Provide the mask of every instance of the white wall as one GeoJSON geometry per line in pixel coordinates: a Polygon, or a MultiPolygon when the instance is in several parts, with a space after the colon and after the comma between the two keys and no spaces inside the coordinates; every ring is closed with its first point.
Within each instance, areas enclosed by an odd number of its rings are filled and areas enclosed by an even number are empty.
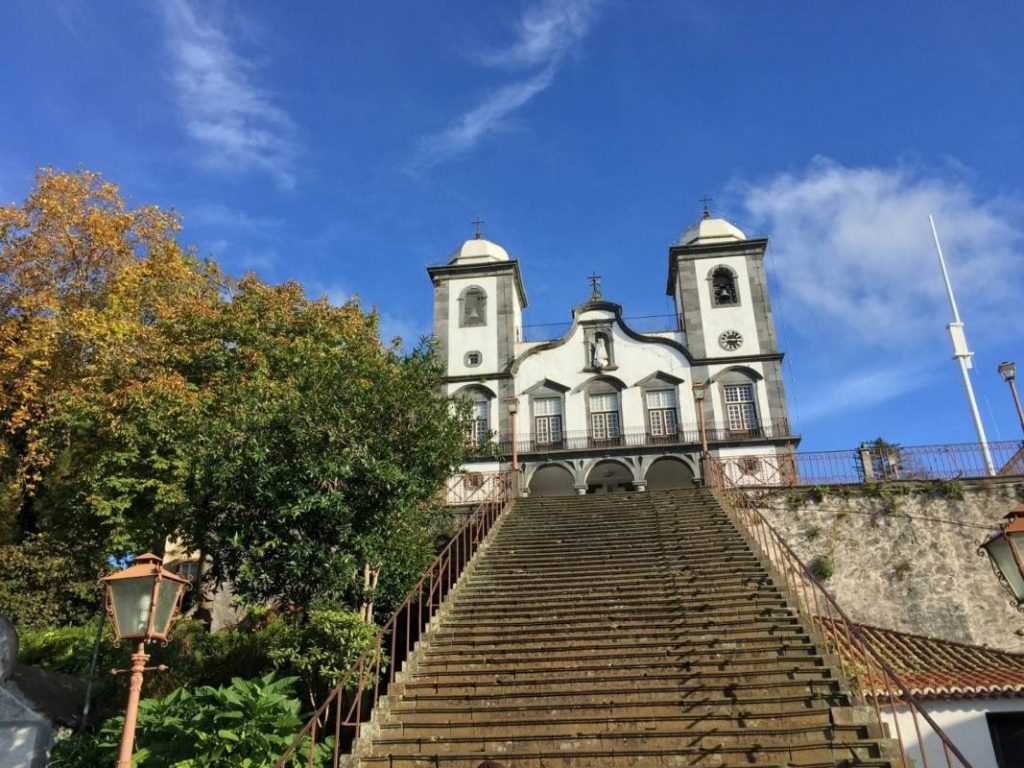
{"type": "MultiPolygon", "coordinates": [[[[927,701],[923,703],[924,709],[946,733],[974,768],[998,768],[992,742],[985,715],[986,712],[1024,712],[1024,699],[983,699],[971,700],[962,699],[943,701],[927,701]]],[[[916,761],[916,765],[923,766],[918,748],[913,718],[906,707],[898,707],[899,726],[902,734],[908,757],[916,761]]],[[[945,768],[946,762],[941,741],[933,735],[931,729],[923,719],[918,717],[926,748],[929,766],[945,768]]],[[[882,711],[883,719],[889,728],[890,734],[895,739],[894,719],[888,707],[884,707],[882,711]]],[[[959,768],[959,762],[954,757],[953,768],[959,768]]]]}
{"type": "Polygon", "coordinates": [[[747,259],[743,256],[723,256],[703,259],[695,263],[697,289],[704,333],[704,343],[708,355],[740,356],[760,353],[760,347],[753,305],[752,289],[747,267],[747,259]],[[725,266],[736,272],[740,303],[734,306],[714,306],[711,293],[711,275],[719,266],[725,266]],[[737,330],[743,335],[743,342],[739,349],[731,352],[721,348],[718,342],[719,335],[726,330],[737,330]]]}
{"type": "Polygon", "coordinates": [[[498,360],[497,337],[497,298],[498,278],[493,276],[450,279],[447,283],[449,292],[448,341],[448,374],[454,376],[497,371],[503,362],[498,360]],[[487,295],[486,310],[486,325],[480,326],[460,327],[461,304],[458,298],[467,287],[476,285],[483,289],[487,295]],[[465,365],[464,356],[467,351],[479,351],[484,356],[481,365],[470,368],[465,365]]]}

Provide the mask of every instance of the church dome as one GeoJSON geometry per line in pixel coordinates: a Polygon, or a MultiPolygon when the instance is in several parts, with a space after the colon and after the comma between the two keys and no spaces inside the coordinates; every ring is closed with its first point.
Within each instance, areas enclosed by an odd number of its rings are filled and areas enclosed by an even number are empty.
{"type": "Polygon", "coordinates": [[[465,264],[498,262],[511,260],[505,249],[498,245],[481,237],[477,237],[466,241],[458,248],[451,253],[449,259],[449,264],[465,264]]]}
{"type": "Polygon", "coordinates": [[[678,245],[696,245],[726,243],[745,240],[746,236],[742,231],[724,219],[705,217],[685,230],[679,240],[678,245]]]}

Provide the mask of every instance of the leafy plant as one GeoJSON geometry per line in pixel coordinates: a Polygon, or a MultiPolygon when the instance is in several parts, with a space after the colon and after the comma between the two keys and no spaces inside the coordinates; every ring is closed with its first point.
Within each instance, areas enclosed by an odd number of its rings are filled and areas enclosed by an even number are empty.
{"type": "Polygon", "coordinates": [[[813,576],[820,581],[824,582],[830,579],[835,573],[835,566],[831,558],[826,555],[819,555],[808,564],[808,568],[813,576]]]}
{"type": "Polygon", "coordinates": [[[795,511],[801,508],[806,502],[806,496],[802,493],[798,491],[790,491],[785,498],[785,502],[788,508],[795,511]]]}
{"type": "Polygon", "coordinates": [[[808,527],[805,534],[808,540],[813,541],[819,538],[822,532],[821,525],[813,524],[808,527]]]}
{"type": "MultiPolygon", "coordinates": [[[[183,688],[176,689],[162,699],[145,698],[139,704],[134,765],[146,768],[267,768],[292,742],[303,725],[302,708],[294,692],[295,678],[278,678],[272,673],[254,680],[234,679],[229,685],[217,688],[206,686],[193,691],[183,688]]],[[[115,762],[124,717],[115,717],[106,721],[97,734],[74,737],[56,744],[51,763],[52,768],[86,768],[115,762]]],[[[315,745],[313,766],[324,765],[329,759],[332,743],[328,741],[315,745]]],[[[309,750],[308,743],[297,754],[294,764],[306,765],[309,750]]]]}
{"type": "Polygon", "coordinates": [[[828,486],[816,485],[808,490],[808,496],[814,503],[819,504],[825,500],[829,494],[830,490],[828,486]]]}
{"type": "Polygon", "coordinates": [[[939,495],[944,498],[960,501],[964,500],[965,496],[965,489],[962,481],[956,479],[952,479],[947,481],[941,482],[938,486],[939,495]]]}

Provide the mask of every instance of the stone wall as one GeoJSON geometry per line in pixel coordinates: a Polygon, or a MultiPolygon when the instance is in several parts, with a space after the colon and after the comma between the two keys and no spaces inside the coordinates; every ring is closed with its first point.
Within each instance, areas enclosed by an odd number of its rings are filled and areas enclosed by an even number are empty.
{"type": "Polygon", "coordinates": [[[1024,505],[1024,478],[938,482],[900,482],[772,491],[759,495],[763,511],[806,564],[827,557],[835,572],[825,583],[854,621],[873,625],[1013,651],[1024,651],[1024,616],[1010,605],[1010,596],[994,574],[987,557],[977,555],[979,545],[1009,510],[1024,505]]]}

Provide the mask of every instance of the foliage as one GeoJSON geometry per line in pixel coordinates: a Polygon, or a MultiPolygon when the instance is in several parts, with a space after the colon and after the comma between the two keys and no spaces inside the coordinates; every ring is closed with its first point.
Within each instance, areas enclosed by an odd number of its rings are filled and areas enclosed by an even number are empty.
{"type": "Polygon", "coordinates": [[[822,530],[821,525],[813,524],[807,528],[806,532],[806,536],[809,541],[813,541],[820,537],[822,530]]]}
{"type": "MultiPolygon", "coordinates": [[[[270,765],[291,743],[303,724],[300,702],[294,697],[295,678],[276,678],[272,673],[254,680],[233,679],[227,687],[204,686],[192,692],[184,688],[176,689],[161,700],[150,698],[143,699],[139,706],[134,764],[144,768],[254,768],[270,765]]],[[[114,763],[124,719],[117,717],[107,721],[95,736],[78,736],[57,744],[51,762],[52,768],[82,768],[114,763]]],[[[328,760],[331,742],[317,745],[314,765],[324,765],[328,760]]],[[[306,746],[299,754],[309,754],[306,746]]]]}
{"type": "Polygon", "coordinates": [[[958,479],[952,479],[947,481],[941,482],[938,486],[939,495],[944,498],[959,501],[965,500],[965,488],[963,483],[958,479]]]}
{"type": "MultiPolygon", "coordinates": [[[[280,623],[279,629],[271,639],[268,656],[275,667],[300,675],[313,701],[317,700],[341,682],[343,675],[353,668],[361,655],[371,647],[378,630],[376,625],[365,622],[358,613],[333,610],[313,610],[305,614],[293,614],[280,623]]],[[[359,680],[353,679],[349,687],[356,688],[359,680]]]]}
{"type": "Polygon", "coordinates": [[[8,618],[22,632],[28,629],[37,629],[87,621],[97,613],[102,597],[95,580],[79,578],[80,568],[73,558],[67,554],[47,535],[34,535],[17,544],[0,544],[0,614],[8,618]]]}
{"type": "Polygon", "coordinates": [[[17,385],[0,391],[0,536],[16,542],[40,530],[76,544],[72,553],[82,572],[95,573],[109,555],[161,548],[167,537],[177,538],[212,564],[207,574],[217,583],[231,582],[236,595],[252,606],[274,601],[306,607],[339,603],[353,608],[373,601],[384,612],[397,602],[432,556],[431,523],[438,510],[437,490],[461,459],[466,413],[452,408],[439,390],[443,372],[428,342],[407,352],[380,344],[378,319],[353,300],[340,307],[308,299],[298,283],[269,286],[250,275],[235,282],[177,244],[178,215],[151,207],[129,209],[115,186],[86,171],[71,175],[43,169],[25,204],[0,209],[0,377],[17,385]],[[366,595],[359,574],[366,565],[380,576],[376,588],[366,595]]]}
{"type": "Polygon", "coordinates": [[[799,510],[806,502],[806,496],[801,492],[793,490],[793,491],[788,492],[785,498],[785,502],[788,508],[794,511],[799,510]]]}
{"type": "Polygon", "coordinates": [[[903,580],[908,577],[912,570],[912,564],[910,560],[905,558],[903,558],[896,561],[893,565],[893,573],[896,579],[903,580]]]}
{"type": "Polygon", "coordinates": [[[808,564],[808,568],[813,576],[820,581],[824,582],[832,578],[835,572],[835,566],[831,558],[825,555],[819,555],[808,564]]]}
{"type": "Polygon", "coordinates": [[[808,496],[810,500],[817,504],[822,503],[828,496],[830,489],[828,486],[816,485],[808,490],[808,496]]]}

